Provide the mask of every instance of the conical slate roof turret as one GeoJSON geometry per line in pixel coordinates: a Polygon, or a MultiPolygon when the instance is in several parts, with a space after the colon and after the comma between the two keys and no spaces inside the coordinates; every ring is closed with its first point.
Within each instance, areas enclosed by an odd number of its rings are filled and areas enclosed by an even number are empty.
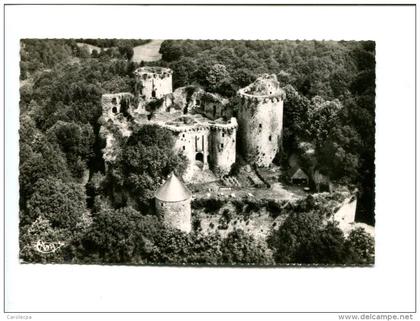
{"type": "Polygon", "coordinates": [[[172,202],[177,202],[186,200],[190,198],[192,194],[187,188],[176,176],[172,171],[165,183],[155,192],[155,198],[161,201],[172,202]]]}

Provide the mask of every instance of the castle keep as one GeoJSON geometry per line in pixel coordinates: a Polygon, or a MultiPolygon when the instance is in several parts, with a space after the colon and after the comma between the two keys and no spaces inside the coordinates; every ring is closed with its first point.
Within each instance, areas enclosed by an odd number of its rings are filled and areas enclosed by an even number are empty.
{"type": "Polygon", "coordinates": [[[285,95],[279,84],[275,75],[264,75],[256,80],[254,83],[238,91],[240,98],[240,102],[238,110],[238,115],[240,146],[242,154],[248,162],[254,163],[258,166],[269,166],[280,149],[283,123],[283,103],[285,95]]]}
{"type": "MultiPolygon", "coordinates": [[[[183,178],[187,182],[193,180],[195,170],[211,170],[218,176],[228,175],[236,160],[237,140],[240,144],[238,149],[247,162],[259,166],[269,166],[280,149],[282,130],[284,93],[279,84],[275,75],[264,75],[248,86],[238,91],[239,101],[236,112],[238,119],[233,117],[235,107],[226,99],[217,94],[209,93],[198,87],[188,86],[172,90],[172,72],[169,68],[155,67],[141,67],[134,72],[136,81],[134,94],[128,93],[104,94],[102,98],[102,118],[105,124],[101,128],[101,132],[106,139],[106,146],[102,152],[106,164],[116,159],[116,130],[123,136],[131,136],[131,124],[143,125],[152,124],[171,130],[175,139],[174,151],[184,154],[189,162],[183,178]]],[[[191,211],[190,206],[191,194],[173,173],[167,181],[156,193],[156,208],[166,223],[183,231],[189,232],[191,211]],[[172,192],[178,189],[182,195],[172,192]],[[178,195],[173,200],[169,195],[178,195]],[[176,212],[180,214],[176,217],[171,215],[176,212]]]]}

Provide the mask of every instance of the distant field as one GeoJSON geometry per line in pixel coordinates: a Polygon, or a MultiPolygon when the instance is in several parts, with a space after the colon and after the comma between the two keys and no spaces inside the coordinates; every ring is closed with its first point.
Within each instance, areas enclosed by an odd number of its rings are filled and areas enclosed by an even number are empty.
{"type": "Polygon", "coordinates": [[[163,40],[153,40],[149,42],[149,43],[135,47],[133,48],[134,52],[134,55],[132,59],[135,62],[148,61],[148,62],[152,61],[156,61],[161,60],[162,56],[159,52],[161,44],[162,44],[163,40]]]}
{"type": "MultiPolygon", "coordinates": [[[[152,40],[144,45],[140,45],[133,48],[134,54],[132,60],[135,62],[147,61],[146,62],[156,61],[161,60],[162,56],[159,52],[161,44],[162,44],[163,40],[152,40]]],[[[86,47],[91,55],[93,50],[97,50],[99,54],[101,51],[100,47],[85,43],[80,43],[80,42],[76,44],[80,47],[86,47]]],[[[109,48],[103,48],[105,50],[109,48]]]]}
{"type": "MultiPolygon", "coordinates": [[[[89,44],[83,43],[77,43],[77,46],[81,48],[83,48],[83,47],[88,49],[91,55],[93,50],[97,50],[98,53],[101,52],[101,48],[100,47],[89,44]]],[[[106,49],[108,48],[103,48],[106,49]]]]}

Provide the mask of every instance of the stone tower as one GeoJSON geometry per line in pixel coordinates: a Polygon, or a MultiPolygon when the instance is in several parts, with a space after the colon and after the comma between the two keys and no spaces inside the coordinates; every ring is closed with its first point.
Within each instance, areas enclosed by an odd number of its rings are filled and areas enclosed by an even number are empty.
{"type": "Polygon", "coordinates": [[[191,231],[191,193],[187,188],[176,176],[173,172],[172,172],[166,181],[155,193],[155,204],[157,212],[161,217],[165,225],[175,228],[188,233],[191,231]]]}
{"type": "Polygon", "coordinates": [[[136,81],[135,89],[135,93],[147,101],[154,99],[158,99],[162,98],[166,94],[172,93],[172,71],[168,68],[147,66],[136,69],[134,73],[136,81]]]}
{"type": "Polygon", "coordinates": [[[168,121],[161,126],[173,132],[175,140],[175,144],[174,148],[177,153],[181,153],[188,159],[188,165],[183,175],[184,181],[190,181],[196,169],[200,168],[204,170],[210,169],[218,175],[228,174],[232,166],[236,160],[236,136],[238,124],[236,118],[232,117],[228,120],[218,119],[213,121],[206,118],[199,114],[187,114],[168,121]]]}
{"type": "Polygon", "coordinates": [[[247,162],[254,163],[258,166],[263,167],[269,166],[280,149],[283,121],[283,102],[285,97],[285,93],[280,87],[279,83],[276,76],[265,74],[260,77],[253,83],[246,87],[239,90],[238,93],[240,100],[238,111],[238,125],[239,123],[238,135],[241,151],[247,162]]]}
{"type": "Polygon", "coordinates": [[[227,122],[213,122],[211,126],[211,154],[210,158],[213,171],[214,171],[220,174],[228,174],[236,160],[236,133],[238,126],[237,119],[233,117],[227,122]]]}

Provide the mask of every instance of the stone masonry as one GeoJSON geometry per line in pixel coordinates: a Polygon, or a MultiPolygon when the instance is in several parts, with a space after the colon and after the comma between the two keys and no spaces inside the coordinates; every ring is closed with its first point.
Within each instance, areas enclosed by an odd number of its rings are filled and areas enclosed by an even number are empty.
{"type": "Polygon", "coordinates": [[[254,163],[258,166],[265,167],[269,166],[280,149],[281,143],[283,120],[283,105],[285,94],[280,86],[276,76],[266,74],[257,79],[254,83],[244,88],[239,90],[238,94],[240,98],[238,113],[239,135],[241,151],[247,162],[254,163]]]}

